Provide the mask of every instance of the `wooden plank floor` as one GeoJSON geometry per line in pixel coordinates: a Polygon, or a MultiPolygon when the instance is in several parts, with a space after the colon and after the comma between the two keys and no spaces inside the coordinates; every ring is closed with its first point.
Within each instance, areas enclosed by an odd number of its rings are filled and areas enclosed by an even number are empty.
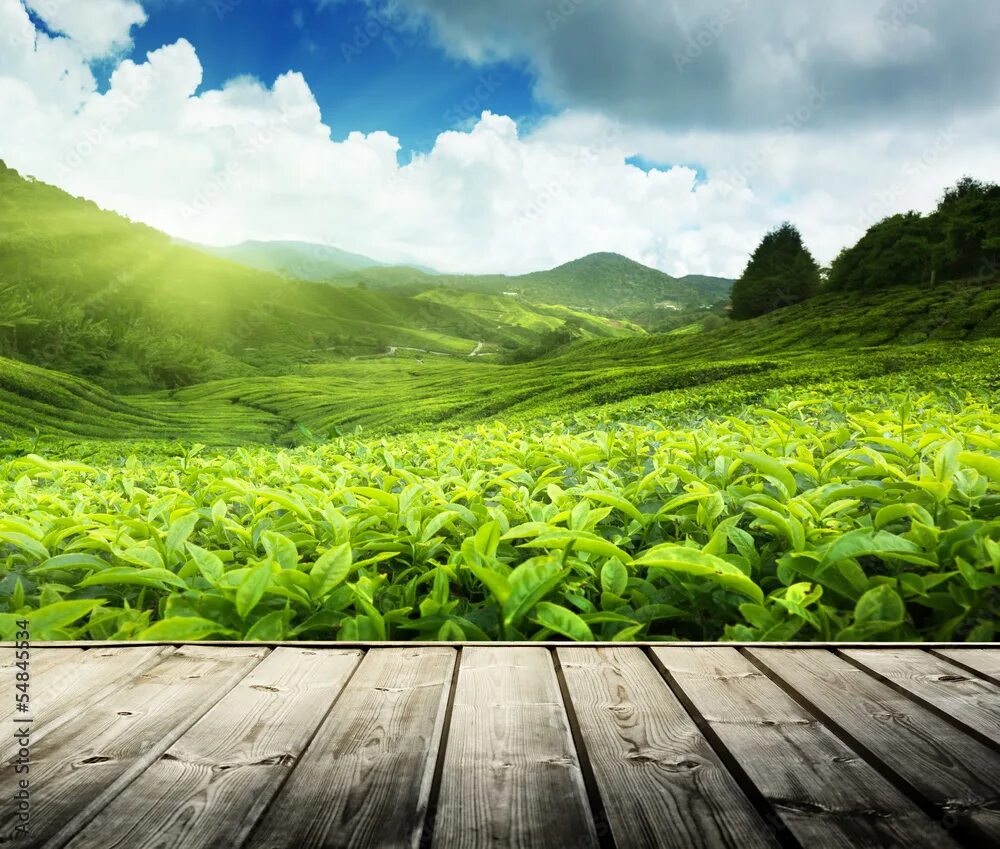
{"type": "Polygon", "coordinates": [[[32,647],[29,716],[15,712],[13,648],[0,647],[3,782],[0,794],[0,846],[88,849],[414,847],[545,847],[679,847],[1000,847],[1000,648],[958,646],[516,645],[58,645],[32,647]],[[31,718],[30,822],[28,835],[13,836],[17,816],[14,726],[31,718]]]}

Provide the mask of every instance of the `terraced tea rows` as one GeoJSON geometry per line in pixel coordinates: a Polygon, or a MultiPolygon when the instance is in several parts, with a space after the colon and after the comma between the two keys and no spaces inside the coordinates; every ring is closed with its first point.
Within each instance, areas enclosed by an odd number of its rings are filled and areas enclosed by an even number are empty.
{"type": "Polygon", "coordinates": [[[114,443],[91,446],[87,462],[28,454],[0,463],[0,593],[9,600],[0,628],[6,638],[17,616],[29,616],[35,638],[158,639],[240,638],[396,639],[845,639],[993,639],[1000,582],[1000,425],[995,391],[879,394],[846,385],[829,397],[791,392],[768,408],[749,408],[697,421],[693,411],[661,418],[645,404],[603,419],[597,412],[574,423],[484,425],[448,432],[380,439],[340,437],[317,447],[215,451],[194,445],[178,453],[114,443]]]}

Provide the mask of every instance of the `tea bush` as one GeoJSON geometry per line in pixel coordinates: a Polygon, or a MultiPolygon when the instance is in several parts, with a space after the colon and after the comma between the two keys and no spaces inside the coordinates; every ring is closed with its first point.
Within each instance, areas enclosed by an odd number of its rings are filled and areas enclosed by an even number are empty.
{"type": "Polygon", "coordinates": [[[852,387],[820,397],[798,390],[737,414],[662,418],[637,404],[633,414],[524,425],[491,423],[455,431],[383,438],[339,437],[327,443],[296,448],[168,449],[115,442],[94,447],[86,462],[38,453],[0,459],[0,599],[0,637],[10,638],[16,618],[28,617],[36,639],[585,640],[991,640],[1000,609],[1000,421],[993,392],[861,395],[852,387]]]}

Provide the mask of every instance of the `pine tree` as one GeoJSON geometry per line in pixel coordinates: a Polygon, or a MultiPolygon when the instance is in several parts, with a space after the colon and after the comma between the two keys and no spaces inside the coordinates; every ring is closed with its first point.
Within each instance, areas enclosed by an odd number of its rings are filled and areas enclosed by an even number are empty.
{"type": "Polygon", "coordinates": [[[738,319],[752,318],[807,299],[815,293],[819,285],[819,267],[810,253],[805,247],[800,232],[791,224],[786,222],[767,234],[754,252],[746,269],[733,286],[732,297],[732,317],[738,319]]]}

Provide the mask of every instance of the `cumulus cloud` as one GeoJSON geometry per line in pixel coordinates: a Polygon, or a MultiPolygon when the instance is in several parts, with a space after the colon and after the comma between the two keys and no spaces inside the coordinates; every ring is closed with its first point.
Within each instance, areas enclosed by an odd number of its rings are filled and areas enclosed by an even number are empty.
{"type": "Polygon", "coordinates": [[[67,36],[87,58],[99,58],[124,50],[131,42],[131,28],[146,23],[147,17],[142,5],[134,0],[55,0],[24,0],[28,8],[42,20],[49,29],[67,36]]]}
{"type": "MultiPolygon", "coordinates": [[[[400,142],[388,132],[357,133],[335,140],[304,76],[291,71],[270,82],[241,76],[216,89],[204,89],[199,55],[186,39],[118,63],[105,90],[98,90],[86,51],[73,38],[37,32],[19,0],[0,0],[0,29],[17,35],[13,48],[0,53],[0,155],[9,165],[180,237],[220,245],[248,239],[294,239],[331,244],[393,262],[415,262],[448,271],[517,273],[547,267],[596,251],[616,251],[674,274],[701,273],[737,275],[763,232],[786,218],[797,222],[820,261],[828,261],[872,222],[899,209],[931,207],[943,187],[967,172],[994,179],[1000,174],[1000,160],[992,140],[1000,136],[1000,108],[969,109],[923,125],[852,123],[833,129],[826,117],[837,108],[833,93],[821,87],[807,88],[770,123],[741,129],[635,121],[604,108],[568,108],[524,132],[511,118],[486,112],[469,128],[441,133],[430,151],[400,165],[400,142]],[[664,165],[646,170],[628,163],[635,154],[664,165]]],[[[512,48],[496,34],[494,43],[454,47],[485,56],[512,48]]],[[[846,45],[860,61],[877,62],[878,42],[846,45]]]]}

